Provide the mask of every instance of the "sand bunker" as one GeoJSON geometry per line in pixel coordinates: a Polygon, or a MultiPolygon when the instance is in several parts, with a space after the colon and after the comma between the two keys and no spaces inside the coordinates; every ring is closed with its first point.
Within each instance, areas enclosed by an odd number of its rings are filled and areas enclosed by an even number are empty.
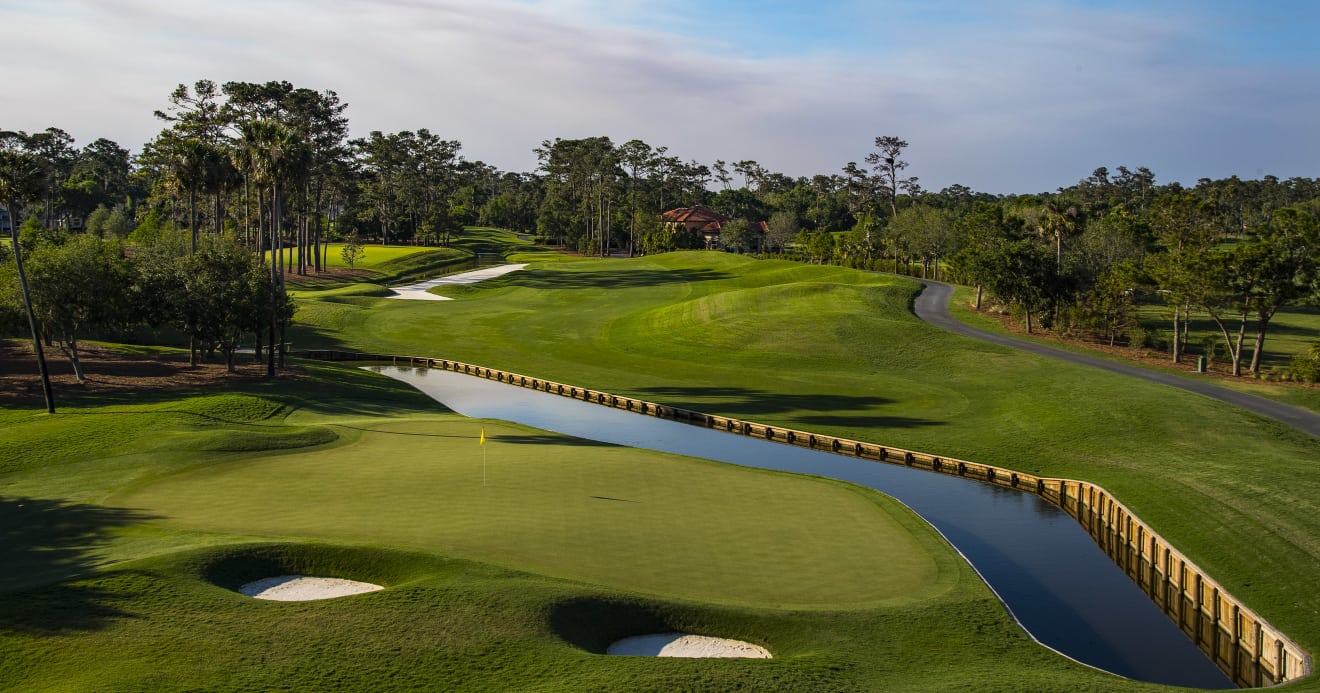
{"type": "Polygon", "coordinates": [[[473,271],[441,277],[405,286],[389,287],[395,294],[387,297],[394,299],[443,301],[452,299],[428,293],[428,289],[444,285],[459,285],[475,283],[500,276],[526,267],[527,263],[491,267],[473,271]]]}
{"type": "Polygon", "coordinates": [[[768,650],[756,645],[735,640],[679,633],[669,633],[638,636],[622,639],[610,645],[605,654],[619,655],[694,658],[755,658],[768,659],[772,657],[768,650]]]}
{"type": "Polygon", "coordinates": [[[286,575],[266,578],[245,584],[239,588],[239,592],[247,596],[259,599],[279,601],[307,601],[328,599],[383,590],[383,586],[337,578],[310,577],[295,575],[286,575]]]}

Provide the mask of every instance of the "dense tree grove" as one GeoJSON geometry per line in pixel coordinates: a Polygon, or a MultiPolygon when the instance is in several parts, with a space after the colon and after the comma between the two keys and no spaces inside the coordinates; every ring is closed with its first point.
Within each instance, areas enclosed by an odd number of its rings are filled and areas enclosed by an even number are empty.
{"type": "MultiPolygon", "coordinates": [[[[286,277],[324,271],[327,241],[351,241],[354,257],[363,243],[448,245],[474,223],[505,228],[588,255],[635,255],[707,246],[702,234],[660,221],[664,210],[701,204],[734,218],[720,236],[720,249],[966,282],[977,287],[977,304],[987,299],[1020,315],[1029,332],[1040,327],[1121,343],[1164,341],[1176,362],[1187,352],[1187,318],[1194,311],[1214,320],[1235,373],[1257,372],[1272,317],[1283,307],[1316,300],[1320,290],[1320,179],[1200,180],[1192,187],[1159,183],[1145,167],[1098,168],[1084,179],[1050,193],[993,196],[958,185],[927,192],[907,172],[909,143],[894,135],[876,136],[873,149],[833,173],[795,178],[769,170],[754,160],[686,162],[660,147],[636,139],[617,144],[607,137],[545,140],[536,150],[535,172],[505,172],[462,156],[462,145],[422,128],[350,139],[345,105],[334,92],[295,87],[287,82],[201,82],[175,89],[155,114],[164,128],[135,155],[105,138],[81,147],[55,126],[36,133],[0,132],[0,226],[13,237],[0,262],[0,329],[18,335],[34,329],[77,364],[78,339],[90,331],[125,330],[142,325],[169,326],[191,340],[194,353],[220,351],[232,366],[234,347],[244,338],[261,347],[280,343],[292,309],[284,289],[286,277]],[[1137,328],[1136,306],[1162,302],[1170,319],[1167,341],[1137,328]]],[[[264,349],[272,373],[277,350],[264,349]]]]}

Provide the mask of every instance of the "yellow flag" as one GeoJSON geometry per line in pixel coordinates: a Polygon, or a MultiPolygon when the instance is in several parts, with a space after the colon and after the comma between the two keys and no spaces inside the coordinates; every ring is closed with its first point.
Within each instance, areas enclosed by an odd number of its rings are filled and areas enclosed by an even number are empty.
{"type": "Polygon", "coordinates": [[[482,427],[481,430],[479,444],[484,445],[486,441],[484,427],[482,427]]]}

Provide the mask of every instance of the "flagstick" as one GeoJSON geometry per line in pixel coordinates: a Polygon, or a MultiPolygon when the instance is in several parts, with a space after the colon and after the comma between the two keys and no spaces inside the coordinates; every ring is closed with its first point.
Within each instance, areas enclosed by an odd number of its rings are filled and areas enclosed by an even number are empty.
{"type": "Polygon", "coordinates": [[[487,456],[486,447],[483,443],[482,447],[483,453],[483,486],[486,486],[487,478],[487,456]]]}

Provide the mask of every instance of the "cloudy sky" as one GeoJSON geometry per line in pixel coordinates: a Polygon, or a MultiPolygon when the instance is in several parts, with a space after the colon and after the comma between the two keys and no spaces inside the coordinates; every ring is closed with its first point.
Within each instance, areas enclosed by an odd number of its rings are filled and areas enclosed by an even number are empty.
{"type": "Polygon", "coordinates": [[[1320,177],[1320,12],[1312,0],[1053,0],[0,0],[0,129],[64,128],[82,145],[105,136],[135,151],[161,127],[151,115],[179,83],[286,80],[299,87],[334,90],[346,103],[354,134],[422,128],[463,143],[463,154],[506,170],[530,171],[536,166],[532,149],[545,139],[606,135],[618,142],[639,138],[690,161],[754,159],[769,169],[796,176],[838,172],[849,161],[861,162],[880,134],[906,138],[909,169],[930,190],[957,183],[992,193],[1043,192],[1074,183],[1099,166],[1149,166],[1161,182],[1240,176],[1320,177]]]}

